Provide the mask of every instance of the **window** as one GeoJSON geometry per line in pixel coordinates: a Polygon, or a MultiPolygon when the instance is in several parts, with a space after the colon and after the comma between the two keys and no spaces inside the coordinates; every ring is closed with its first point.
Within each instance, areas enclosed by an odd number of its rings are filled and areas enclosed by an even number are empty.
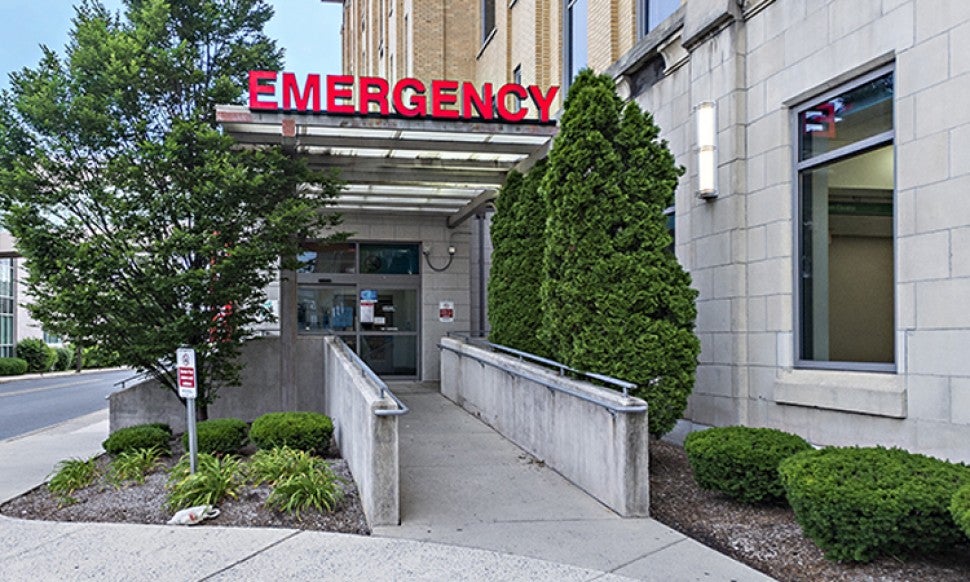
{"type": "Polygon", "coordinates": [[[337,334],[378,374],[400,377],[416,377],[419,371],[422,304],[420,288],[420,245],[395,242],[346,242],[332,244],[312,241],[302,244],[299,260],[304,264],[298,272],[296,319],[300,335],[337,334]]]}
{"type": "Polygon", "coordinates": [[[482,34],[481,41],[483,44],[488,40],[489,36],[495,28],[495,0],[481,0],[482,14],[482,34]]]}
{"type": "Polygon", "coordinates": [[[564,61],[565,77],[563,81],[563,87],[566,91],[571,82],[581,70],[587,66],[588,60],[588,0],[565,0],[566,4],[564,28],[564,44],[565,56],[564,61]]]}
{"type": "Polygon", "coordinates": [[[798,155],[797,169],[798,201],[797,352],[799,364],[808,367],[893,371],[895,356],[894,287],[894,202],[893,99],[894,77],[891,69],[881,69],[796,110],[798,155]]]}
{"type": "Polygon", "coordinates": [[[638,36],[641,37],[645,36],[665,20],[677,10],[681,4],[681,0],[639,0],[637,15],[638,23],[638,36]]]}
{"type": "Polygon", "coordinates": [[[14,357],[14,312],[15,308],[14,285],[14,259],[4,258],[0,260],[0,357],[14,357]]]}

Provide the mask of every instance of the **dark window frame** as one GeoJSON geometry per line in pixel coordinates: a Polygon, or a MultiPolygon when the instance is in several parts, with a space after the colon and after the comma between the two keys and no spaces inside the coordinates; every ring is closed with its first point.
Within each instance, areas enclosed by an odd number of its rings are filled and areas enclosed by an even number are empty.
{"type": "MultiPolygon", "coordinates": [[[[836,149],[801,159],[801,132],[800,115],[823,101],[835,98],[886,75],[892,75],[894,90],[897,82],[895,64],[888,64],[858,76],[831,89],[804,101],[790,110],[790,124],[792,129],[793,223],[793,285],[792,292],[793,332],[793,364],[796,369],[813,369],[843,371],[896,373],[898,369],[898,318],[895,307],[893,311],[893,359],[892,363],[846,361],[822,359],[808,359],[803,357],[804,343],[802,336],[806,325],[803,307],[802,275],[804,268],[805,245],[803,241],[803,175],[815,169],[848,160],[886,146],[892,147],[894,159],[896,154],[895,142],[896,112],[894,94],[892,100],[892,128],[836,149]]],[[[897,300],[898,273],[895,267],[898,241],[897,232],[897,183],[894,168],[892,203],[892,239],[894,259],[892,279],[893,303],[897,300]]]]}

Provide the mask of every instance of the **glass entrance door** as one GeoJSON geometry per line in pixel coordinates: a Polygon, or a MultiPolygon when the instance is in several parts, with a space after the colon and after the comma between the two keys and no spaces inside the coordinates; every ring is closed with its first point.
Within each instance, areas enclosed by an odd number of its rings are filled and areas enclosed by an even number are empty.
{"type": "Polygon", "coordinates": [[[334,245],[307,245],[306,252],[300,257],[305,266],[299,273],[297,320],[300,334],[334,334],[340,336],[378,375],[399,378],[417,378],[419,374],[420,300],[420,285],[418,245],[393,243],[342,243],[334,245]]]}

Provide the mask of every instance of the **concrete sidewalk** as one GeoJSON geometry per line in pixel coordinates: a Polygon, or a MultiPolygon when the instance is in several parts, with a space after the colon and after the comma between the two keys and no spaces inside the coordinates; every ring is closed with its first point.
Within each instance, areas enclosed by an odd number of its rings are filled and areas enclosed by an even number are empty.
{"type": "Polygon", "coordinates": [[[374,528],[374,535],[459,545],[515,554],[645,580],[766,580],[770,578],[693,540],[652,519],[624,519],[501,436],[485,424],[442,396],[433,384],[391,384],[391,388],[412,410],[400,419],[401,497],[402,526],[374,528]]]}
{"type": "MultiPolygon", "coordinates": [[[[584,580],[617,581],[632,578],[651,580],[766,580],[770,579],[650,519],[621,519],[428,386],[396,386],[413,411],[401,420],[402,490],[402,526],[378,528],[372,537],[266,528],[183,527],[27,521],[0,517],[0,580],[302,580],[584,580]]],[[[40,484],[60,459],[95,455],[108,431],[105,411],[0,443],[0,499],[7,500],[40,484]]]]}

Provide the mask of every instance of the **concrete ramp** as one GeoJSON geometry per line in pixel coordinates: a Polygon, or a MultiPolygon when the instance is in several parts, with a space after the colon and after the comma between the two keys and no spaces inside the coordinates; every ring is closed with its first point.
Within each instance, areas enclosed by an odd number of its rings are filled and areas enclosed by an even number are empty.
{"type": "Polygon", "coordinates": [[[640,579],[663,580],[771,580],[762,574],[696,542],[654,520],[645,518],[622,518],[440,394],[436,384],[398,383],[390,386],[412,411],[399,419],[401,526],[374,527],[374,535],[436,542],[490,550],[536,558],[640,579]]]}

